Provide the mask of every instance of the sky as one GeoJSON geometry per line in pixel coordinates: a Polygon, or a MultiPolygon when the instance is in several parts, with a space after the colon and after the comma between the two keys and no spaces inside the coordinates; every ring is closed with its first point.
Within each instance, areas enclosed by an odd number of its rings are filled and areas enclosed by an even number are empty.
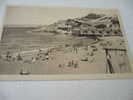
{"type": "MultiPolygon", "coordinates": [[[[4,23],[9,25],[39,25],[46,25],[51,24],[58,21],[59,20],[64,20],[70,18],[75,18],[84,16],[88,14],[89,13],[94,12],[99,13],[99,10],[86,8],[78,8],[68,7],[70,8],[64,7],[43,7],[37,6],[39,7],[31,6],[11,6],[6,9],[6,14],[4,23]]],[[[110,10],[100,9],[100,13],[112,14],[112,12],[110,10]]]]}

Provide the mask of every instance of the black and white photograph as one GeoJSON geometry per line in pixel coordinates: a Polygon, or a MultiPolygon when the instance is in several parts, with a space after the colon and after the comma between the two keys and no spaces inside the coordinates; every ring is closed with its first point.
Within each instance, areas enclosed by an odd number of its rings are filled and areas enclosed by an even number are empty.
{"type": "Polygon", "coordinates": [[[108,9],[96,8],[98,9],[90,8],[58,7],[25,7],[14,6],[6,8],[6,11],[3,28],[0,44],[0,75],[19,75],[23,76],[34,75],[51,75],[76,74],[74,75],[81,74],[117,74],[132,73],[132,68],[130,63],[129,52],[127,48],[127,41],[125,38],[125,33],[123,32],[123,28],[120,21],[120,16],[117,9],[108,9]]]}

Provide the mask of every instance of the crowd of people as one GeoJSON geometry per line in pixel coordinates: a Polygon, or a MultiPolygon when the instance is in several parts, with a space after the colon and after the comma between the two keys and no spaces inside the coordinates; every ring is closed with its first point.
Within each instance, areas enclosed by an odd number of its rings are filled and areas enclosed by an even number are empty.
{"type": "Polygon", "coordinates": [[[41,61],[48,60],[49,60],[49,51],[45,52],[42,51],[44,50],[39,49],[36,54],[35,56],[27,57],[29,59],[25,59],[27,58],[23,56],[25,55],[20,53],[14,54],[9,51],[8,50],[5,54],[1,55],[1,58],[4,59],[4,60],[9,62],[10,61],[21,61],[25,63],[30,63],[34,62],[38,60],[43,60],[41,61]]]}

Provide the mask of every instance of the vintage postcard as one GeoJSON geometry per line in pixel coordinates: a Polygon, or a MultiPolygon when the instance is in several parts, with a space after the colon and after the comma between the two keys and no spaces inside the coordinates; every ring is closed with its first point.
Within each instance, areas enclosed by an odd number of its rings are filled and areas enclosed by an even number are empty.
{"type": "Polygon", "coordinates": [[[131,58],[128,49],[126,37],[124,32],[119,13],[118,9],[108,9],[96,8],[98,9],[90,8],[59,7],[38,7],[30,6],[32,7],[18,6],[10,6],[6,8],[6,12],[0,44],[0,79],[3,80],[50,80],[89,79],[102,79],[110,77],[112,78],[118,76],[118,78],[132,76],[132,69],[131,58]]]}

